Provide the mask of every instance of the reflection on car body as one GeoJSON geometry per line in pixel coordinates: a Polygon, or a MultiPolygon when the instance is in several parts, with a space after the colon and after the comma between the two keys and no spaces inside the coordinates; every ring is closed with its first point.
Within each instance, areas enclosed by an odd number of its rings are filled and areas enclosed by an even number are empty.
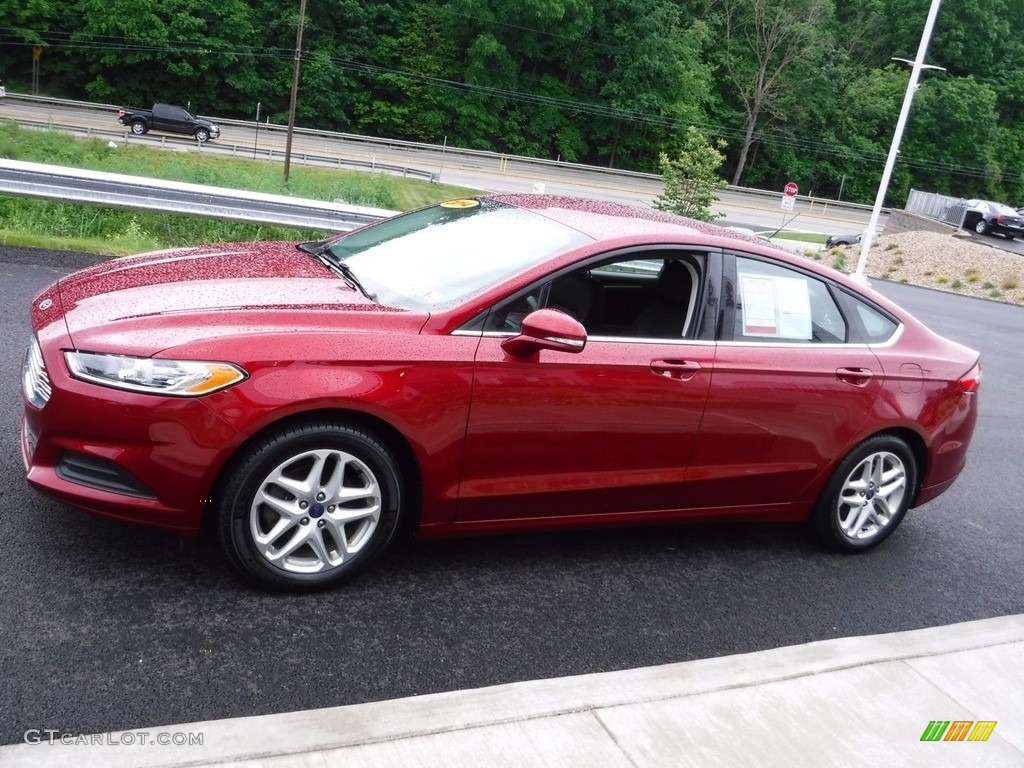
{"type": "Polygon", "coordinates": [[[490,532],[694,520],[808,521],[822,542],[845,551],[865,551],[888,537],[907,512],[946,491],[963,468],[977,416],[978,353],[938,336],[887,299],[833,270],[717,226],[629,206],[542,195],[490,195],[425,208],[316,244],[259,243],[205,246],[117,260],[64,277],[33,300],[33,334],[24,366],[25,415],[21,442],[29,483],[46,494],[97,514],[192,535],[209,519],[229,562],[244,576],[270,588],[310,589],[333,585],[360,570],[406,530],[425,538],[490,532]]]}

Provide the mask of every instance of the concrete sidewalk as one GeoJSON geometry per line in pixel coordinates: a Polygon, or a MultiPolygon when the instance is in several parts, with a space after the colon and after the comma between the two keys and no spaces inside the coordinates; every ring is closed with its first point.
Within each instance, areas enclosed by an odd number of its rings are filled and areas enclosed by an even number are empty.
{"type": "Polygon", "coordinates": [[[625,671],[520,683],[321,710],[170,726],[58,741],[0,747],[0,767],[9,768],[137,766],[151,768],[222,765],[250,768],[325,768],[329,766],[510,766],[644,767],[649,766],[904,766],[1024,766],[1024,614],[908,632],[825,641],[749,654],[625,671]],[[944,734],[983,734],[995,723],[987,740],[921,740],[931,721],[951,722],[944,734]],[[202,745],[158,745],[156,740],[184,741],[199,734],[202,745]],[[955,721],[988,721],[988,726],[958,726],[955,721]]]}

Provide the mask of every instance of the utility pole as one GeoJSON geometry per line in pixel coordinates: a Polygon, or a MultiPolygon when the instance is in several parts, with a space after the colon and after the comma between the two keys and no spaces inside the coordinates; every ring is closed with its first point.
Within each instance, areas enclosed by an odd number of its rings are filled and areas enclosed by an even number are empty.
{"type": "Polygon", "coordinates": [[[287,184],[289,178],[291,154],[299,80],[303,31],[305,18],[306,0],[301,0],[294,57],[293,78],[291,92],[288,125],[287,129],[284,168],[284,179],[287,184]]]}

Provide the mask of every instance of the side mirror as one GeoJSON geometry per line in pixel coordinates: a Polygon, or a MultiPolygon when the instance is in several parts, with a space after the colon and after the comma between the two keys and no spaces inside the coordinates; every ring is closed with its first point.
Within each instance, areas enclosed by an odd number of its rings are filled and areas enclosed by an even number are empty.
{"type": "Polygon", "coordinates": [[[561,311],[550,309],[540,309],[531,313],[524,318],[521,325],[521,333],[502,342],[501,346],[506,353],[515,357],[530,357],[543,349],[573,353],[582,352],[586,343],[586,330],[579,322],[561,311]]]}

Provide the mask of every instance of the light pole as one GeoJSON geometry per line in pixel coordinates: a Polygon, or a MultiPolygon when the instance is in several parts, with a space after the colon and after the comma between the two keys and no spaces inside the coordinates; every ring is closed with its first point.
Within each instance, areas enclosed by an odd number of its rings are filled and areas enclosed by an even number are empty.
{"type": "Polygon", "coordinates": [[[881,211],[898,153],[902,136],[909,114],[913,98],[918,86],[921,70],[927,67],[924,62],[928,46],[942,0],[932,0],[921,39],[900,113],[868,226],[861,242],[861,251],[856,270],[853,277],[866,284],[865,270],[868,253],[875,235],[881,211]]]}
{"type": "Polygon", "coordinates": [[[295,51],[288,124],[287,130],[284,166],[284,179],[286,183],[289,178],[292,142],[294,127],[300,67],[303,31],[305,16],[306,0],[301,0],[300,5],[295,51]]]}

